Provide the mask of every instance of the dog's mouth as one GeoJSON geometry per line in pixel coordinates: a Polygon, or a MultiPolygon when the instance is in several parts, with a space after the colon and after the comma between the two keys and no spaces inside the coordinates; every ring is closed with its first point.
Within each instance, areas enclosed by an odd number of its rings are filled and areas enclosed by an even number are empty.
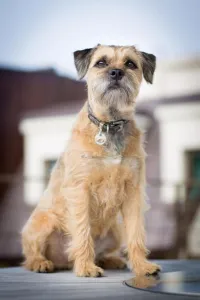
{"type": "Polygon", "coordinates": [[[108,90],[122,89],[120,88],[122,88],[121,84],[117,81],[113,82],[110,82],[108,86],[108,90]]]}
{"type": "Polygon", "coordinates": [[[130,84],[123,80],[107,80],[103,79],[101,83],[103,84],[96,85],[97,92],[98,90],[99,92],[99,97],[100,101],[103,101],[107,103],[116,103],[116,101],[120,100],[120,104],[121,103],[129,104],[132,100],[132,92],[130,84]]]}

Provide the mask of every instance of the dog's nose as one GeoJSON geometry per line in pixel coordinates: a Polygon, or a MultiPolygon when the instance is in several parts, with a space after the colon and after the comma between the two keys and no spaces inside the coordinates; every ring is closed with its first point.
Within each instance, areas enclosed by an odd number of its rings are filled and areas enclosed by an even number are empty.
{"type": "Polygon", "coordinates": [[[109,71],[109,76],[110,74],[111,79],[116,80],[121,80],[124,75],[124,74],[123,70],[119,69],[113,69],[109,71]]]}

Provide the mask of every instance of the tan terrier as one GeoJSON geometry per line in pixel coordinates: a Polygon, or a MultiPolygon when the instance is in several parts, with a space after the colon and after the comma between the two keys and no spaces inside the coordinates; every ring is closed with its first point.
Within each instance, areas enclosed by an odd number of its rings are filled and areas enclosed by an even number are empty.
{"type": "Polygon", "coordinates": [[[74,52],[75,63],[80,79],[86,76],[88,91],[88,99],[79,114],[66,149],[57,162],[53,170],[47,187],[37,206],[23,229],[22,236],[23,252],[26,259],[24,264],[27,269],[39,272],[50,272],[56,269],[69,269],[73,267],[77,276],[102,276],[104,268],[124,268],[127,264],[116,254],[120,247],[122,235],[117,215],[121,214],[123,218],[129,261],[136,274],[140,275],[157,273],[160,269],[159,265],[149,262],[146,258],[148,252],[145,246],[144,214],[145,206],[145,154],[142,143],[142,135],[134,120],[134,112],[135,100],[138,94],[143,76],[147,82],[152,83],[156,63],[156,59],[154,55],[138,51],[134,46],[106,46],[98,45],[94,48],[74,52]]]}

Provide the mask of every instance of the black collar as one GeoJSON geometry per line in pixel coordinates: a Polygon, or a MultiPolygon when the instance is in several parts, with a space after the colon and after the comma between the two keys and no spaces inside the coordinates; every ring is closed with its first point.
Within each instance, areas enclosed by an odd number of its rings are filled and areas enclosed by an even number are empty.
{"type": "Polygon", "coordinates": [[[100,128],[100,126],[103,132],[107,132],[109,131],[113,133],[115,133],[122,130],[125,124],[126,124],[130,121],[128,120],[122,119],[114,121],[107,122],[101,121],[94,116],[93,114],[90,106],[88,106],[88,118],[96,125],[100,128]]]}

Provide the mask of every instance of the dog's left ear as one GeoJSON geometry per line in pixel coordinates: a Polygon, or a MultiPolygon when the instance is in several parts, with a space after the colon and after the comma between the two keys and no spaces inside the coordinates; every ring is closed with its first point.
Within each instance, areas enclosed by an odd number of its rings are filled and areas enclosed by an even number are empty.
{"type": "Polygon", "coordinates": [[[152,84],[153,82],[153,77],[156,66],[156,58],[153,54],[149,54],[145,52],[141,52],[142,58],[142,63],[143,75],[145,79],[147,82],[152,84]]]}
{"type": "Polygon", "coordinates": [[[87,48],[89,49],[79,50],[74,52],[74,60],[77,71],[80,79],[82,79],[86,74],[89,67],[90,62],[93,51],[93,48],[87,48]]]}

